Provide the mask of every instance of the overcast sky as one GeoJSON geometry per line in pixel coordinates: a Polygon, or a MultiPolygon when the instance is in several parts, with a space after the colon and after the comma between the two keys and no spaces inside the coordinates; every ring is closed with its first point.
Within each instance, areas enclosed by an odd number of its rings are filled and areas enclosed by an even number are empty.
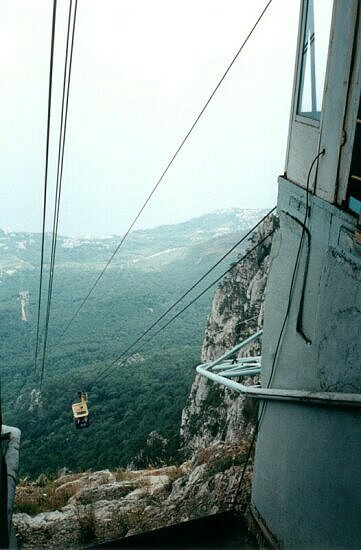
{"type": "MultiPolygon", "coordinates": [[[[75,39],[59,233],[73,236],[120,234],[126,229],[265,5],[265,0],[79,0],[75,39]]],[[[275,206],[277,191],[277,175],[283,172],[287,137],[299,8],[299,0],[273,0],[271,6],[138,223],[137,228],[181,221],[218,208],[260,208],[275,206]]],[[[0,227],[29,231],[41,231],[45,154],[46,122],[52,6],[52,0],[2,0],[0,25],[1,119],[0,172],[1,183],[0,227]]],[[[49,186],[53,189],[54,181],[68,0],[58,0],[49,186]]],[[[52,199],[50,193],[48,227],[51,221],[52,199]]]]}

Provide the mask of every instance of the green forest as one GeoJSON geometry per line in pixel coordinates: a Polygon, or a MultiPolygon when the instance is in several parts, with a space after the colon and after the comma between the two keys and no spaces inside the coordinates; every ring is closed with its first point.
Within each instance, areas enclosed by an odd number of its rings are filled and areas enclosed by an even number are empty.
{"type": "MultiPolygon", "coordinates": [[[[147,344],[147,337],[130,352],[126,364],[114,365],[103,378],[100,374],[180,296],[222,256],[243,233],[232,226],[220,236],[203,228],[201,238],[189,238],[200,230],[193,220],[192,228],[183,236],[176,226],[168,226],[158,239],[155,230],[143,231],[141,240],[136,233],[130,247],[115,260],[67,332],[63,335],[65,328],[110,254],[112,247],[97,246],[92,242],[83,244],[80,249],[61,247],[58,252],[54,280],[47,352],[44,364],[44,380],[41,396],[39,392],[39,378],[42,365],[42,345],[47,287],[45,283],[41,321],[39,358],[36,369],[34,363],[39,272],[36,262],[39,242],[32,235],[32,252],[29,247],[12,250],[10,244],[19,243],[19,234],[3,235],[0,242],[7,243],[7,253],[3,253],[0,292],[1,366],[2,403],[4,422],[22,429],[21,456],[21,475],[35,477],[44,472],[50,475],[65,466],[74,471],[126,466],[142,448],[148,434],[154,429],[168,440],[167,453],[169,460],[176,461],[178,456],[180,419],[199,360],[206,321],[215,289],[209,291],[173,323],[147,344]],[[76,400],[78,390],[89,392],[90,428],[76,431],[72,422],[71,405],[76,400]],[[25,308],[27,321],[22,320],[20,292],[29,292],[25,308]]],[[[240,251],[236,250],[163,321],[169,319],[230,265],[240,251]]],[[[45,282],[49,268],[45,266],[45,282]]]]}

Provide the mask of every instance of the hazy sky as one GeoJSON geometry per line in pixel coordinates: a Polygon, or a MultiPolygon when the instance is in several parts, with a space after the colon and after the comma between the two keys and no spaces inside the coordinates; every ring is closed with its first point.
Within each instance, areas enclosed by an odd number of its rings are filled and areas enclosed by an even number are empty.
{"type": "MultiPolygon", "coordinates": [[[[79,0],[75,40],[59,233],[71,235],[106,235],[125,231],[264,6],[267,0],[79,0]]],[[[274,0],[268,11],[137,225],[138,228],[181,221],[218,208],[239,207],[271,207],[276,203],[277,175],[283,172],[288,126],[299,8],[299,0],[274,0]]],[[[1,119],[0,164],[1,191],[0,206],[0,227],[39,232],[41,226],[44,173],[48,78],[52,7],[52,0],[2,0],[0,25],[1,119]]],[[[49,186],[53,189],[54,183],[68,0],[58,0],[51,152],[49,186]]],[[[50,194],[48,225],[49,229],[53,202],[50,194]]]]}

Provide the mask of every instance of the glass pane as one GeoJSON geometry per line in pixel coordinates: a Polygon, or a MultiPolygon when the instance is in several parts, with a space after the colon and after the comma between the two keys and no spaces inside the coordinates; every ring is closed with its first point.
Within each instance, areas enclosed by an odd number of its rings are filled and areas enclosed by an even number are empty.
{"type": "Polygon", "coordinates": [[[298,114],[316,120],[320,120],[328,51],[331,22],[332,16],[333,0],[308,0],[303,46],[301,72],[298,103],[298,114]]]}

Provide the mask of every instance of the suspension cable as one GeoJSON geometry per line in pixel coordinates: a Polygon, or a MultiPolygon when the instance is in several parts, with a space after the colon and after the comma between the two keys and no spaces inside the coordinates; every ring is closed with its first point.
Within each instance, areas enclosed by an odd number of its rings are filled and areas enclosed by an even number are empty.
{"type": "MultiPolygon", "coordinates": [[[[259,241],[252,247],[248,249],[246,253],[234,264],[225,271],[204,289],[185,306],[148,338],[146,340],[143,344],[143,346],[148,343],[164,330],[197,301],[209,290],[214,286],[226,275],[234,269],[235,265],[239,265],[241,263],[253,252],[260,246],[276,231],[273,228],[269,233],[259,241]]],[[[141,338],[145,336],[146,332],[139,338],[120,355],[107,366],[98,376],[91,386],[93,388],[94,383],[102,381],[111,368],[118,363],[120,359],[132,349],[141,338]]],[[[118,366],[122,366],[129,359],[128,355],[118,366]]],[[[133,354],[139,351],[137,350],[133,354]]]]}
{"type": "Polygon", "coordinates": [[[75,31],[77,8],[77,0],[75,2],[71,38],[70,37],[72,6],[72,0],[70,0],[68,18],[68,22],[64,68],[60,128],[58,149],[57,170],[54,210],[51,255],[49,278],[47,305],[41,371],[40,380],[40,391],[42,387],[45,365],[50,315],[56,252],[58,229],[60,204],[62,185],[64,156],[67,124],[69,98],[71,77],[75,31]],[[69,55],[69,44],[70,46],[70,58],[69,55]]]}
{"type": "Polygon", "coordinates": [[[156,326],[188,295],[226,258],[238,247],[244,242],[245,242],[252,233],[275,211],[276,207],[274,207],[262,218],[240,239],[211,267],[185,292],[155,321],[130,345],[128,346],[116,360],[117,362],[132,349],[156,326]]]}
{"type": "Polygon", "coordinates": [[[39,332],[41,307],[43,270],[44,259],[45,237],[46,214],[47,202],[48,170],[49,158],[50,131],[51,115],[52,86],[53,74],[54,49],[56,20],[56,14],[57,0],[53,0],[52,30],[51,39],[50,61],[49,76],[48,102],[47,119],[46,151],[45,160],[45,169],[44,188],[43,205],[42,228],[41,251],[39,289],[37,318],[36,341],[34,364],[34,370],[36,371],[39,346],[39,332]]]}
{"type": "Polygon", "coordinates": [[[60,337],[62,339],[92,294],[118,252],[129,235],[131,231],[159,186],[196,126],[223,82],[232,67],[265,14],[273,0],[269,0],[234,56],[196,118],[175,152],[168,163],[148,196],[131,223],[129,227],[100,273],[94,281],[88,292],[65,327],[60,337]]]}

